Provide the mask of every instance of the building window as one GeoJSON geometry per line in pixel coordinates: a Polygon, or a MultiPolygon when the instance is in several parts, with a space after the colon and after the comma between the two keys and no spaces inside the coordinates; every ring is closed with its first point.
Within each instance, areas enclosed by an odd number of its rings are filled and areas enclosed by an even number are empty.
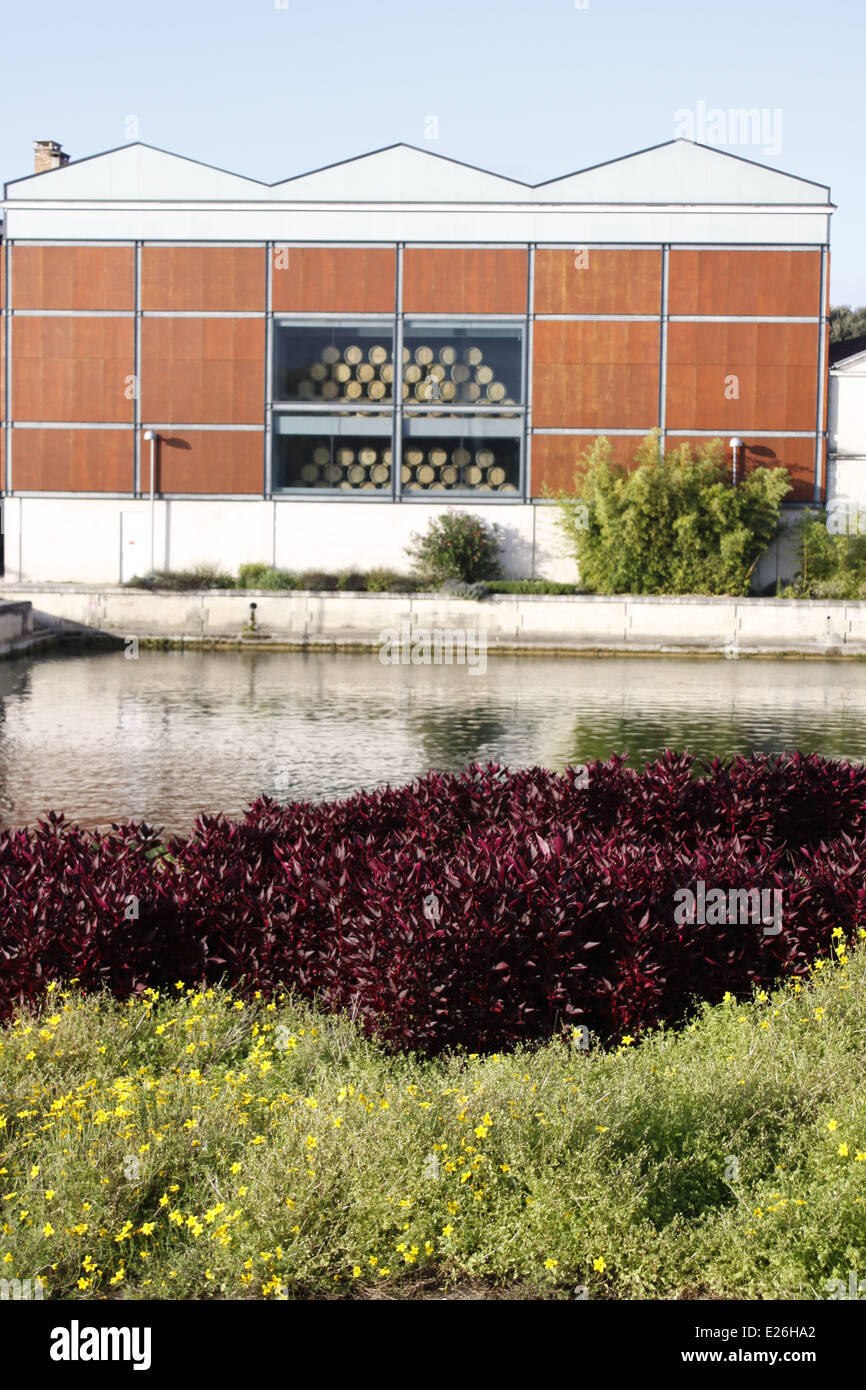
{"type": "Polygon", "coordinates": [[[404,324],[403,371],[402,397],[404,401],[437,401],[480,407],[500,407],[522,402],[523,323],[483,323],[469,321],[409,320],[404,324]]]}
{"type": "Polygon", "coordinates": [[[390,496],[392,489],[392,420],[390,414],[332,415],[294,415],[281,413],[275,417],[273,452],[273,478],[275,490],[385,493],[390,496]]]}
{"type": "Polygon", "coordinates": [[[393,400],[393,323],[389,320],[382,323],[341,324],[335,323],[306,324],[274,323],[274,402],[314,402],[323,404],[356,403],[366,404],[393,400]]]}
{"type": "Polygon", "coordinates": [[[402,349],[396,361],[394,347],[400,325],[394,319],[370,319],[359,321],[274,321],[272,488],[274,492],[344,494],[423,500],[441,494],[515,501],[523,495],[524,377],[524,320],[408,319],[403,322],[402,349]]]}

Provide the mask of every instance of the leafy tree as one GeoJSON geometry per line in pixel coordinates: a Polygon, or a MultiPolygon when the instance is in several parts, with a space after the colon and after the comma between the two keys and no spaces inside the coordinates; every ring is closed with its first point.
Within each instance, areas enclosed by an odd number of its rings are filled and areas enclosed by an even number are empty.
{"type": "Polygon", "coordinates": [[[866,335],[866,305],[853,309],[847,305],[831,307],[830,312],[830,339],[832,343],[844,341],[866,335]]]}
{"type": "Polygon", "coordinates": [[[716,439],[701,447],[694,459],[688,443],[662,455],[658,431],[654,431],[637,447],[634,470],[628,471],[614,463],[609,441],[599,438],[579,465],[574,487],[580,496],[559,495],[560,523],[579,567],[582,586],[597,593],[746,595],[755,565],[778,531],[781,501],[792,488],[786,469],[757,468],[746,475],[737,487],[732,487],[721,441],[716,439]]]}

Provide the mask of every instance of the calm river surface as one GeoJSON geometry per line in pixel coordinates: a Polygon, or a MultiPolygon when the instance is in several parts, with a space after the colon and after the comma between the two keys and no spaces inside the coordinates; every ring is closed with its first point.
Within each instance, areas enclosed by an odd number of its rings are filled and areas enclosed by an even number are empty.
{"type": "Polygon", "coordinates": [[[666,747],[691,750],[698,758],[796,748],[866,762],[866,665],[858,663],[670,658],[490,657],[484,675],[470,675],[467,667],[383,667],[374,654],[143,652],[137,662],[117,653],[60,652],[0,663],[0,816],[5,824],[28,824],[52,807],[89,827],[132,818],[182,833],[198,812],[239,814],[261,791],[285,801],[336,797],[387,782],[399,784],[433,767],[455,769],[472,760],[496,760],[514,767],[538,764],[556,768],[627,750],[633,766],[658,755],[666,747]]]}

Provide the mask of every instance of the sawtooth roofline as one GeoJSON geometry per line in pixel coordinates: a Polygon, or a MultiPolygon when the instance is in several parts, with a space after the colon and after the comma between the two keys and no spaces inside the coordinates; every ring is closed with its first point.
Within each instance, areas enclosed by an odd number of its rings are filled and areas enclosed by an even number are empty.
{"type": "Polygon", "coordinates": [[[131,141],[98,153],[70,161],[59,169],[51,169],[4,182],[4,199],[10,201],[10,190],[46,176],[60,173],[132,148],[143,148],[263,188],[272,189],[395,150],[404,149],[463,168],[510,185],[534,191],[669,147],[683,144],[701,150],[825,191],[830,207],[830,186],[792,174],[713,146],[680,138],[666,141],[534,184],[494,172],[434,151],[400,141],[269,183],[140,141],[131,141]]]}

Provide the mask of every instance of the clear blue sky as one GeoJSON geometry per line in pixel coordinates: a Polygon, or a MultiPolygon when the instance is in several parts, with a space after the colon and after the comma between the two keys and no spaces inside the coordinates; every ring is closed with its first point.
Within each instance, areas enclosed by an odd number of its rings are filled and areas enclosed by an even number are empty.
{"type": "Polygon", "coordinates": [[[148,0],[141,5],[104,0],[7,6],[3,24],[0,178],[11,179],[32,172],[32,141],[57,138],[75,159],[118,146],[135,130],[142,141],[269,182],[400,140],[534,183],[673,138],[678,109],[756,107],[781,113],[781,148],[767,155],[761,146],[722,145],[732,151],[832,187],[832,303],[866,304],[863,59],[866,48],[866,6],[862,0],[787,0],[589,0],[586,9],[569,0],[206,0],[148,0]],[[438,118],[439,139],[424,139],[427,117],[438,118]]]}

